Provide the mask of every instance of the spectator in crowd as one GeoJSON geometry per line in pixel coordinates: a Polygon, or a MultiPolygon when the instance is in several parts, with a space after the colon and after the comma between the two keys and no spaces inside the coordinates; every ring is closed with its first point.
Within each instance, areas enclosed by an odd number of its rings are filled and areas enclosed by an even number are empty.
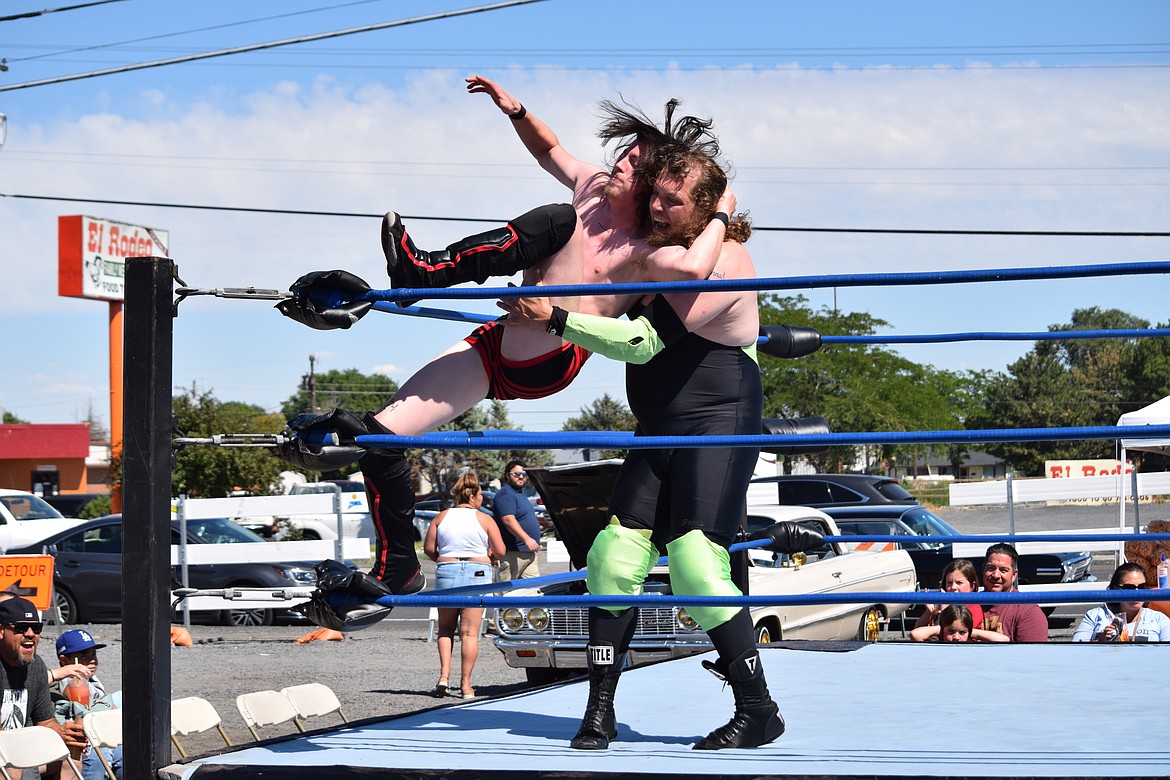
{"type": "MultiPolygon", "coordinates": [[[[76,665],[84,666],[88,672],[87,704],[71,700],[65,691],[70,679],[76,675],[68,675],[50,685],[50,695],[55,707],[57,721],[61,723],[80,720],[87,712],[116,708],[117,693],[108,691],[96,675],[98,664],[97,650],[108,646],[97,642],[89,632],[77,628],[62,633],[56,641],[56,650],[60,669],[69,669],[76,665]]],[[[106,776],[104,768],[95,751],[101,750],[118,777],[122,777],[122,747],[108,748],[96,748],[89,746],[82,755],[81,765],[83,780],[103,780],[106,776]]]]}
{"type": "MultiPolygon", "coordinates": [[[[52,668],[47,670],[47,681],[50,686],[59,681],[71,677],[87,678],[90,674],[89,668],[82,664],[71,664],[66,666],[52,668]]],[[[17,597],[21,595],[11,587],[0,591],[0,602],[17,597]]]]}
{"type": "MultiPolygon", "coordinates": [[[[983,629],[1004,634],[1011,641],[1034,642],[1046,642],[1048,638],[1048,620],[1037,604],[1000,604],[983,605],[983,629]]],[[[1017,590],[1018,576],[1018,553],[1012,545],[1005,543],[996,543],[987,548],[983,570],[983,584],[985,592],[998,593],[1013,592],[1017,590]]]]}
{"type": "MultiPolygon", "coordinates": [[[[87,745],[80,723],[59,724],[55,718],[48,687],[49,674],[46,665],[36,654],[43,625],[39,613],[32,603],[21,597],[12,597],[0,602],[0,681],[3,687],[0,703],[0,728],[7,729],[22,728],[29,725],[45,726],[58,732],[69,747],[81,750],[87,745]]],[[[42,777],[48,779],[75,777],[68,765],[60,761],[45,766],[42,777]]]]}
{"type": "MultiPolygon", "coordinates": [[[[1090,610],[1085,614],[1072,637],[1072,641],[1083,642],[1170,642],[1170,618],[1160,612],[1147,608],[1146,602],[1139,600],[1108,603],[1090,610]]],[[[1128,562],[1116,567],[1107,589],[1114,590],[1135,591],[1131,596],[1137,598],[1147,586],[1145,569],[1140,563],[1128,562]]]]}
{"type": "Polygon", "coordinates": [[[494,499],[493,512],[507,551],[499,563],[499,580],[503,581],[541,576],[536,558],[540,547],[540,525],[533,506],[522,491],[527,482],[527,471],[522,461],[514,459],[508,462],[504,472],[504,480],[494,499]]]}
{"type": "MultiPolygon", "coordinates": [[[[494,519],[479,510],[484,498],[475,473],[467,473],[459,478],[451,491],[457,505],[439,513],[430,525],[424,544],[424,552],[436,563],[436,590],[492,583],[492,562],[504,556],[505,547],[494,519]]],[[[440,677],[433,691],[436,697],[448,694],[451,660],[455,630],[459,626],[461,651],[461,694],[464,699],[475,698],[471,677],[478,654],[478,641],[483,608],[439,608],[437,644],[440,658],[440,677]]]]}
{"type": "MultiPolygon", "coordinates": [[[[940,589],[945,592],[962,592],[969,593],[977,591],[979,586],[978,575],[973,563],[966,559],[954,559],[944,568],[940,582],[940,589]]],[[[939,617],[945,605],[927,604],[922,615],[917,620],[915,628],[919,628],[939,625],[939,617]]],[[[971,614],[975,625],[982,626],[983,612],[979,605],[966,605],[971,614]]]]}
{"type": "Polygon", "coordinates": [[[940,610],[936,624],[919,626],[910,631],[911,640],[918,641],[966,642],[971,641],[1004,642],[1010,641],[1005,635],[976,628],[972,609],[964,605],[951,604],[940,610]]]}

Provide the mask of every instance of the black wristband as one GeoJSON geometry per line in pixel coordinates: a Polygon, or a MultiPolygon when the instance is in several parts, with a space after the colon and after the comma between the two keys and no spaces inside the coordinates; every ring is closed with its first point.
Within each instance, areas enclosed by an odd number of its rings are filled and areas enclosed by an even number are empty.
{"type": "Polygon", "coordinates": [[[563,336],[567,323],[568,312],[559,306],[553,306],[547,330],[548,333],[559,336],[563,336]]]}
{"type": "Polygon", "coordinates": [[[729,228],[730,223],[730,219],[728,214],[724,212],[718,211],[712,215],[711,219],[712,221],[717,220],[723,223],[725,228],[729,228]]]}
{"type": "Polygon", "coordinates": [[[514,114],[508,114],[509,118],[513,121],[519,121],[525,117],[527,113],[526,108],[521,104],[520,110],[514,114]]]}

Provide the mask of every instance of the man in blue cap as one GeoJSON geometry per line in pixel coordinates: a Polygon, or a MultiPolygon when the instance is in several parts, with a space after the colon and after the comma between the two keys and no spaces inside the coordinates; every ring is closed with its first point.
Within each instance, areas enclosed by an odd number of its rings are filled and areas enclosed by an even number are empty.
{"type": "MultiPolygon", "coordinates": [[[[50,690],[57,721],[63,723],[80,720],[87,712],[114,708],[116,694],[110,694],[96,675],[98,664],[97,650],[108,646],[97,642],[87,630],[74,629],[63,632],[56,641],[56,650],[60,667],[65,668],[77,665],[87,668],[89,689],[86,704],[69,699],[64,688],[71,682],[85,682],[71,674],[53,683],[50,690]]],[[[122,747],[110,748],[96,748],[89,745],[81,757],[82,780],[101,780],[107,776],[96,751],[100,749],[116,774],[120,777],[122,764],[122,747]]]]}

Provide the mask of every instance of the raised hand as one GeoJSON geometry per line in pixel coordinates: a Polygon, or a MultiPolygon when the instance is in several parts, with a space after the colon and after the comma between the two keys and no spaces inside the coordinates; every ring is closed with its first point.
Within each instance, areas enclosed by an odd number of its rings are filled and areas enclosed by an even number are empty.
{"type": "Polygon", "coordinates": [[[504,90],[496,83],[485,77],[477,75],[473,75],[465,78],[467,85],[467,91],[472,94],[481,93],[489,95],[503,113],[510,116],[519,113],[522,108],[521,103],[504,90]]]}

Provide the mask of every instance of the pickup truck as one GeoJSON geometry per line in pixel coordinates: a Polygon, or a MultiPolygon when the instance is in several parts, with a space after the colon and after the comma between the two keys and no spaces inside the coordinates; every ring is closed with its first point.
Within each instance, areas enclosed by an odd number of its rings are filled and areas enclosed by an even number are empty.
{"type": "Polygon", "coordinates": [[[40,497],[28,492],[11,489],[0,489],[0,553],[6,552],[10,548],[22,547],[39,541],[59,532],[83,524],[85,520],[65,517],[40,497]]]}
{"type": "MultiPolygon", "coordinates": [[[[896,593],[916,590],[914,566],[909,554],[900,550],[876,552],[852,550],[837,543],[827,543],[819,549],[795,556],[775,556],[771,553],[752,551],[747,575],[751,595],[849,592],[889,592],[891,598],[874,603],[768,606],[751,609],[758,643],[791,639],[833,639],[875,641],[889,618],[905,611],[908,605],[898,602],[896,593]]],[[[531,682],[547,682],[587,668],[585,649],[588,637],[588,607],[508,607],[496,609],[494,643],[510,666],[524,669],[531,682]]],[[[575,568],[581,568],[592,540],[609,519],[606,503],[621,461],[611,460],[578,465],[529,470],[530,478],[539,490],[575,568]]],[[[641,608],[630,652],[631,665],[687,656],[712,650],[708,637],[682,607],[641,608]]],[[[784,520],[811,524],[827,535],[839,534],[833,519],[817,509],[770,504],[748,506],[748,531],[784,520]]],[[[510,595],[578,595],[586,593],[584,581],[510,591],[510,595]]],[[[655,567],[644,587],[646,593],[670,593],[667,567],[655,567]]]]}
{"type": "MultiPolygon", "coordinates": [[[[266,538],[280,540],[286,536],[285,527],[298,530],[304,540],[331,540],[337,538],[337,517],[335,513],[302,513],[290,512],[266,517],[241,517],[236,519],[237,523],[266,538]]],[[[342,489],[340,493],[343,536],[354,537],[375,538],[375,533],[364,489],[342,489]]],[[[347,483],[343,486],[329,482],[294,485],[289,496],[333,495],[341,488],[354,488],[358,483],[347,483]]]]}

